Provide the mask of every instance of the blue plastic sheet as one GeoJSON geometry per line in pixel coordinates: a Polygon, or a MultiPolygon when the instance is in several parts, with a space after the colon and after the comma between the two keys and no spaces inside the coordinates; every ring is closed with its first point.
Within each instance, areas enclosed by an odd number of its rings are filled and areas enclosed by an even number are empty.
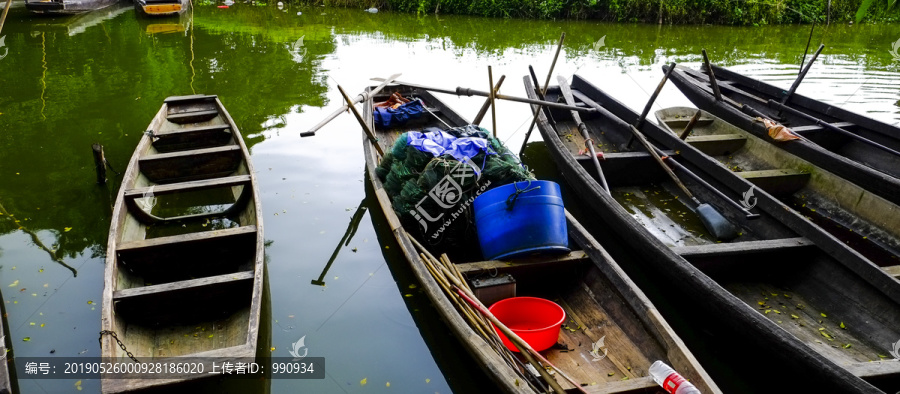
{"type": "Polygon", "coordinates": [[[389,128],[393,126],[405,124],[410,119],[414,119],[419,117],[423,114],[425,110],[420,100],[416,100],[400,105],[397,109],[391,108],[376,107],[373,114],[375,123],[382,128],[389,128]]]}
{"type": "Polygon", "coordinates": [[[442,130],[435,128],[428,128],[425,133],[415,131],[411,131],[407,134],[408,144],[415,147],[421,151],[430,153],[436,157],[448,154],[458,161],[463,161],[474,157],[480,153],[492,154],[494,153],[490,148],[490,143],[485,138],[471,137],[458,138],[442,130]]]}

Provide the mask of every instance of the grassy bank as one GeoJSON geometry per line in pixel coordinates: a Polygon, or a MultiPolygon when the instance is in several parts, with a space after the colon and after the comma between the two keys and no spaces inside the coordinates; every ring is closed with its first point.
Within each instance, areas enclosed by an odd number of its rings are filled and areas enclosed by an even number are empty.
{"type": "MultiPolygon", "coordinates": [[[[571,0],[336,0],[324,0],[310,1],[298,0],[302,3],[357,8],[375,7],[379,9],[422,14],[455,14],[513,18],[554,19],[589,19],[620,22],[659,22],[675,24],[701,24],[756,25],[825,22],[828,11],[828,0],[571,0]]],[[[830,22],[847,22],[853,20],[862,0],[831,0],[830,22]]],[[[867,11],[866,22],[900,22],[900,5],[888,10],[886,1],[878,1],[867,11]]]]}

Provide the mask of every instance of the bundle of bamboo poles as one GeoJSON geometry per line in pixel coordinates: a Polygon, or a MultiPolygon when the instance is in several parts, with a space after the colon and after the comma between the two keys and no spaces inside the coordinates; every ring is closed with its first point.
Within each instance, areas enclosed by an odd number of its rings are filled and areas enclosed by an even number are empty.
{"type": "Polygon", "coordinates": [[[422,261],[437,282],[470,325],[507,363],[515,371],[538,392],[546,392],[546,387],[543,383],[548,384],[556,393],[565,393],[565,391],[545,367],[553,368],[556,372],[579,390],[583,391],[580,386],[559,369],[554,366],[524,341],[493,316],[481,302],[477,300],[467,283],[464,276],[444,253],[440,258],[435,258],[426,248],[413,238],[409,237],[418,250],[422,261]],[[504,333],[507,337],[541,376],[544,382],[534,379],[532,375],[512,352],[507,348],[491,325],[491,323],[504,333]]]}

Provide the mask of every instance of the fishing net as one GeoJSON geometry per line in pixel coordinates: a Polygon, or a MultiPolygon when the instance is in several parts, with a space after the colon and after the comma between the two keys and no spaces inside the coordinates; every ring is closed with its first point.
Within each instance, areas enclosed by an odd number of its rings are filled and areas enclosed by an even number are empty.
{"type": "Polygon", "coordinates": [[[440,139],[448,134],[457,139],[472,139],[461,141],[477,145],[481,149],[472,157],[460,156],[459,150],[447,150],[445,154],[434,155],[443,150],[432,145],[422,147],[422,133],[412,132],[402,134],[382,160],[376,171],[392,201],[392,207],[408,230],[427,242],[436,252],[458,252],[465,249],[471,250],[478,243],[474,228],[474,215],[472,203],[477,196],[493,188],[514,182],[535,179],[521,163],[517,157],[499,141],[477,126],[470,125],[441,131],[434,128],[425,129],[425,137],[440,139]]]}

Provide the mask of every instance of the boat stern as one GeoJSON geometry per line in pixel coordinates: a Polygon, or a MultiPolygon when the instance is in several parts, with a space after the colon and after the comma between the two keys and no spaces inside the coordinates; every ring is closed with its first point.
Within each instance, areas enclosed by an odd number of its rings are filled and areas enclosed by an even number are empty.
{"type": "Polygon", "coordinates": [[[34,13],[42,14],[45,13],[61,13],[65,12],[65,5],[62,1],[46,0],[41,1],[26,1],[26,9],[34,13]]]}

